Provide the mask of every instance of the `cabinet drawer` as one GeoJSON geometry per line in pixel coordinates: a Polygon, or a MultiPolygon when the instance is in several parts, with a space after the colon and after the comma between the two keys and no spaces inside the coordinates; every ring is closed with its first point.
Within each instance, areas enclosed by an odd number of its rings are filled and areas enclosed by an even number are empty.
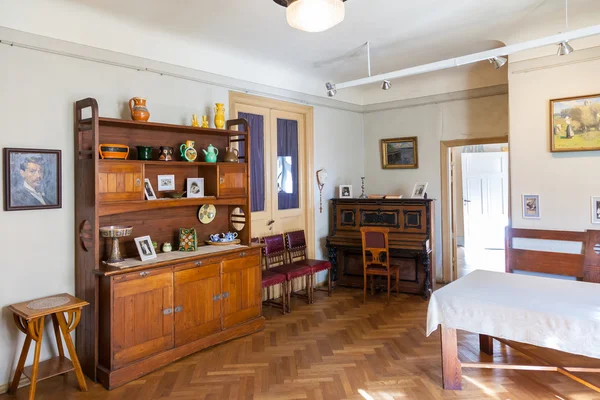
{"type": "Polygon", "coordinates": [[[101,161],[99,166],[98,181],[99,201],[104,202],[134,200],[144,200],[143,164],[125,164],[115,161],[101,161]]]}
{"type": "Polygon", "coordinates": [[[133,272],[121,275],[116,275],[113,279],[115,283],[119,282],[130,281],[140,279],[145,279],[159,275],[166,272],[170,272],[171,267],[167,267],[163,268],[151,269],[148,270],[133,272]]]}
{"type": "Polygon", "coordinates": [[[230,165],[219,165],[218,170],[219,170],[218,185],[218,197],[232,197],[245,196],[247,193],[246,164],[232,164],[230,165]]]}
{"type": "Polygon", "coordinates": [[[245,257],[238,258],[230,260],[223,261],[223,274],[242,270],[251,267],[255,266],[260,265],[260,254],[256,254],[245,257]]]}

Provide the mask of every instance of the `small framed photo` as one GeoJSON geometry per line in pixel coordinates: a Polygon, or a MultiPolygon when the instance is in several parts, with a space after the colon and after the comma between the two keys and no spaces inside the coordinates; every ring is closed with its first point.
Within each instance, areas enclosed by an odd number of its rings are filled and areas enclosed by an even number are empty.
{"type": "Polygon", "coordinates": [[[425,197],[428,184],[428,182],[423,182],[425,183],[416,183],[413,189],[413,191],[411,197],[412,198],[420,199],[424,199],[425,197]]]}
{"type": "Polygon", "coordinates": [[[339,188],[339,198],[352,198],[352,185],[340,185],[339,188]]]}
{"type": "Polygon", "coordinates": [[[158,191],[174,191],[175,189],[175,176],[173,175],[158,175],[157,180],[158,178],[158,191]]]}
{"type": "Polygon", "coordinates": [[[418,141],[417,137],[402,137],[404,138],[382,139],[381,142],[381,160],[383,169],[414,169],[418,168],[418,141]]]}
{"type": "Polygon", "coordinates": [[[147,200],[156,200],[157,198],[153,188],[148,178],[145,178],[144,183],[144,188],[145,196],[147,200]]]}
{"type": "Polygon", "coordinates": [[[187,198],[200,198],[204,197],[204,178],[187,178],[187,198]]]}
{"type": "Polygon", "coordinates": [[[600,224],[600,196],[594,196],[596,197],[591,197],[591,205],[592,223],[595,224],[600,224]]]}
{"type": "Polygon", "coordinates": [[[528,219],[540,219],[540,202],[539,195],[522,195],[523,207],[523,218],[528,219]]]}
{"type": "Polygon", "coordinates": [[[139,254],[142,261],[144,261],[156,258],[157,256],[150,236],[145,236],[143,237],[139,237],[134,239],[139,254]]]}
{"type": "Polygon", "coordinates": [[[12,148],[4,148],[4,210],[11,211],[62,208],[61,150],[47,150],[12,148]]]}

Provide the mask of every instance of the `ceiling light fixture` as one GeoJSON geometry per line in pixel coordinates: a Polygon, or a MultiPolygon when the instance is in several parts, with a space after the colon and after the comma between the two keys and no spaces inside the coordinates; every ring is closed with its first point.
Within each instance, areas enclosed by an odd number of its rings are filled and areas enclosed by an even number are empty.
{"type": "Polygon", "coordinates": [[[382,87],[381,85],[382,90],[386,91],[390,89],[391,89],[392,85],[390,81],[388,80],[384,80],[382,83],[382,87]]]}
{"type": "Polygon", "coordinates": [[[488,61],[493,64],[495,69],[499,69],[506,64],[507,60],[508,61],[506,57],[499,56],[488,59],[490,60],[488,61]]]}
{"type": "Polygon", "coordinates": [[[287,21],[290,26],[297,29],[308,32],[321,32],[329,29],[342,22],[345,17],[345,7],[344,2],[347,0],[273,0],[278,4],[287,8],[286,13],[287,21]]]}
{"type": "Polygon", "coordinates": [[[582,38],[598,35],[600,35],[600,25],[595,25],[567,32],[523,42],[459,57],[444,60],[377,75],[336,84],[337,90],[381,82],[385,80],[392,80],[457,67],[471,64],[491,59],[495,57],[503,57],[523,51],[547,46],[582,38]]]}
{"type": "Polygon", "coordinates": [[[334,97],[337,93],[336,84],[334,83],[327,82],[326,85],[327,93],[329,97],[334,97]]]}
{"type": "MultiPolygon", "coordinates": [[[[568,55],[574,51],[573,47],[568,44],[568,40],[564,40],[566,41],[563,41],[558,44],[558,48],[557,55],[560,56],[568,55]]],[[[565,0],[565,31],[568,31],[568,0],[565,0]]]]}

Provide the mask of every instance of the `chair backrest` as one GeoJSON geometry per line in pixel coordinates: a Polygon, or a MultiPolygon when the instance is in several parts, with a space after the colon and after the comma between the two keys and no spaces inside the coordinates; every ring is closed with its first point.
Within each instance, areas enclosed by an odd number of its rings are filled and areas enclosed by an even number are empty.
{"type": "Polygon", "coordinates": [[[378,265],[384,267],[389,271],[390,267],[389,263],[390,259],[389,254],[389,245],[388,241],[389,233],[389,228],[371,227],[363,227],[359,230],[361,231],[363,254],[363,262],[365,273],[369,266],[378,265]],[[370,259],[368,257],[370,253],[370,259]]]}
{"type": "Polygon", "coordinates": [[[303,230],[302,230],[285,233],[286,244],[289,256],[290,262],[293,262],[297,260],[304,260],[308,259],[307,254],[307,247],[306,243],[305,234],[303,230]]]}
{"type": "Polygon", "coordinates": [[[267,236],[262,238],[262,243],[264,243],[266,247],[263,247],[263,253],[267,269],[276,266],[280,265],[285,264],[286,260],[286,250],[284,242],[284,238],[282,234],[267,236]]]}

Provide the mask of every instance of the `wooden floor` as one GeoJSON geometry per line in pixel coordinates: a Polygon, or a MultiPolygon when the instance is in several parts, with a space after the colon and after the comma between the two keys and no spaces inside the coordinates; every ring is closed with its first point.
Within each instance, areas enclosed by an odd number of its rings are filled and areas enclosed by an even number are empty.
{"type": "MultiPolygon", "coordinates": [[[[445,391],[441,389],[441,370],[439,337],[437,332],[427,339],[424,332],[427,303],[417,296],[401,295],[387,307],[382,293],[371,298],[366,306],[362,305],[362,290],[337,289],[331,299],[319,291],[315,305],[308,305],[299,300],[293,300],[293,313],[283,316],[273,309],[264,309],[268,319],[265,331],[193,355],[118,389],[108,392],[99,385],[89,382],[89,392],[81,393],[76,388],[76,381],[72,372],[67,378],[57,377],[39,383],[36,399],[122,399],[126,400],[149,399],[442,399],[600,399],[600,395],[556,373],[465,369],[462,391],[445,391]]],[[[477,338],[471,334],[459,334],[459,355],[462,360],[490,360],[489,356],[479,355],[477,338]]],[[[550,354],[564,364],[580,366],[599,366],[598,361],[537,349],[546,356],[550,354]]],[[[494,361],[528,363],[529,359],[496,343],[494,361]]],[[[16,399],[27,399],[28,387],[19,389],[16,399]]],[[[600,374],[589,380],[600,385],[600,374]]],[[[16,398],[4,394],[0,400],[16,398]]]]}

